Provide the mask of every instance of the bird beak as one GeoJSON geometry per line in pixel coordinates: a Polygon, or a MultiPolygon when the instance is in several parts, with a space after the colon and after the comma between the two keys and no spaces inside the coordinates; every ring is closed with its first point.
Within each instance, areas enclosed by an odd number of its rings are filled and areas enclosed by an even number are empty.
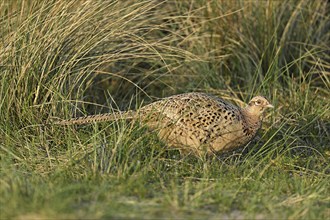
{"type": "Polygon", "coordinates": [[[267,108],[274,108],[274,106],[270,104],[266,105],[267,108]]]}

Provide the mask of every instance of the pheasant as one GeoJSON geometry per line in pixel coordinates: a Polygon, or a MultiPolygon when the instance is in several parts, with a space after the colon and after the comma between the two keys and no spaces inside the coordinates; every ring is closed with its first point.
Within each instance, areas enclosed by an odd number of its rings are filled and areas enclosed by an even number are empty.
{"type": "Polygon", "coordinates": [[[266,108],[274,108],[267,99],[261,96],[257,96],[252,99],[245,108],[240,108],[221,99],[211,95],[203,93],[186,93],[168,97],[152,103],[141,108],[137,111],[127,111],[115,113],[110,113],[74,118],[57,122],[60,125],[66,125],[83,124],[95,122],[114,121],[114,120],[125,119],[131,120],[136,119],[143,123],[152,130],[156,131],[160,139],[164,141],[167,146],[180,149],[181,153],[192,153],[196,155],[200,155],[205,151],[209,154],[225,151],[245,145],[254,138],[257,132],[261,127],[263,117],[263,113],[266,108]]]}

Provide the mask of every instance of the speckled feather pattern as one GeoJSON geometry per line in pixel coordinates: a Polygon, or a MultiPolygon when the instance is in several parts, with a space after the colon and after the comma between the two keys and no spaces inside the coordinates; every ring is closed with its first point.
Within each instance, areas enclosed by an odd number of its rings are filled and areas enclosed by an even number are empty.
{"type": "Polygon", "coordinates": [[[179,95],[172,96],[146,106],[140,110],[151,114],[147,116],[146,124],[154,130],[157,130],[160,138],[166,141],[169,146],[177,147],[184,152],[193,152],[198,154],[205,150],[209,153],[230,149],[244,144],[253,138],[257,131],[260,127],[261,123],[253,127],[247,126],[240,108],[211,95],[200,93],[188,93],[179,95]]]}

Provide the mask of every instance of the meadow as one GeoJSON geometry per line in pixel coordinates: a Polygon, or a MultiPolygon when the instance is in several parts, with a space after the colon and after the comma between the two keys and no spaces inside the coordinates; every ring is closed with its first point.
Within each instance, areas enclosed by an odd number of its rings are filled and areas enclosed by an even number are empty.
{"type": "Polygon", "coordinates": [[[0,219],[7,219],[253,219],[330,219],[330,213],[330,19],[330,5],[329,1],[289,0],[278,1],[266,0],[203,0],[187,1],[175,0],[107,1],[89,0],[72,1],[64,0],[2,0],[0,7],[0,219]],[[142,124],[123,121],[108,122],[77,126],[58,126],[54,121],[93,114],[134,109],[163,97],[193,91],[210,93],[242,107],[254,95],[264,95],[276,107],[266,113],[264,123],[256,138],[244,147],[212,157],[181,156],[178,150],[170,149],[142,124]]]}

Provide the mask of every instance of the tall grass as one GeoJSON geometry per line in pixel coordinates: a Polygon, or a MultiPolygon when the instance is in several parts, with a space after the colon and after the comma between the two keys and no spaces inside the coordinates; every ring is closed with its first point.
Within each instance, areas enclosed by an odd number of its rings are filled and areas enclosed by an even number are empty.
{"type": "Polygon", "coordinates": [[[154,218],[161,217],[184,218],[299,218],[308,219],[329,218],[330,124],[329,36],[329,3],[325,1],[177,1],[88,1],[28,1],[1,1],[0,6],[0,155],[1,161],[0,208],[1,218],[109,218],[113,217],[134,218],[154,218]],[[121,121],[76,127],[60,127],[51,124],[54,119],[136,108],[157,98],[188,91],[209,92],[241,105],[254,95],[263,94],[277,107],[267,114],[263,128],[255,140],[243,148],[212,158],[182,157],[177,150],[170,150],[142,125],[121,121]]]}

